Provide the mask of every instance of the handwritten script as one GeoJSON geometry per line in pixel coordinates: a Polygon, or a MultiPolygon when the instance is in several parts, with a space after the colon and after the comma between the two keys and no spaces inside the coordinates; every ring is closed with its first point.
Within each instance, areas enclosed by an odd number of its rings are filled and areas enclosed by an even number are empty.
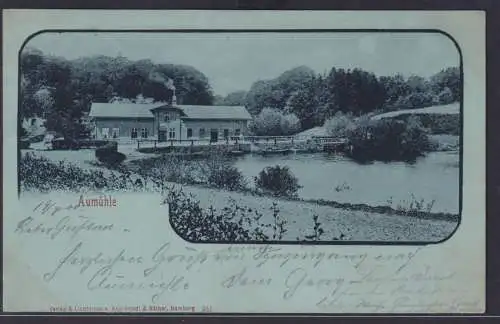
{"type": "Polygon", "coordinates": [[[481,301],[474,297],[468,297],[466,287],[462,288],[460,284],[461,280],[455,271],[438,270],[424,258],[420,257],[426,247],[347,248],[335,246],[221,245],[188,244],[173,235],[155,243],[149,243],[138,246],[139,239],[130,241],[126,235],[137,238],[146,237],[148,233],[122,232],[118,221],[86,215],[84,210],[71,206],[62,207],[48,200],[36,205],[31,214],[19,220],[13,228],[15,235],[22,237],[32,237],[49,242],[53,246],[64,242],[64,247],[57,250],[50,262],[44,263],[39,275],[42,281],[49,285],[61,283],[69,278],[81,284],[81,288],[92,294],[120,293],[147,296],[147,302],[158,304],[166,303],[172,295],[199,295],[224,294],[231,298],[248,294],[261,295],[274,300],[277,304],[300,303],[307,312],[345,312],[386,313],[409,312],[425,313],[432,312],[465,312],[480,309],[481,301]],[[96,234],[104,240],[113,240],[114,244],[97,244],[83,235],[89,233],[96,234]],[[207,286],[209,278],[211,291],[203,291],[207,286]]]}

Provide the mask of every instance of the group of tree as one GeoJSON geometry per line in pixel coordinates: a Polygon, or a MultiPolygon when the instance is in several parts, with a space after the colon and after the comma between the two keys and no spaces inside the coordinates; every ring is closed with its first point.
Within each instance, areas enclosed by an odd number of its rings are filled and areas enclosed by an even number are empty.
{"type": "Polygon", "coordinates": [[[89,111],[91,102],[108,102],[116,98],[134,100],[139,96],[152,99],[156,101],[170,101],[174,92],[165,84],[166,80],[173,80],[178,104],[209,105],[213,104],[214,97],[207,77],[195,68],[185,65],[163,64],[156,64],[149,60],[133,61],[121,56],[116,57],[100,56],[87,57],[71,60],[47,55],[36,49],[27,47],[21,52],[20,61],[21,82],[19,120],[36,116],[46,118],[46,128],[73,137],[82,132],[84,126],[80,121],[83,114],[89,111]]]}
{"type": "Polygon", "coordinates": [[[217,98],[218,103],[228,105],[245,105],[253,116],[258,116],[264,108],[270,108],[288,114],[294,114],[299,118],[302,129],[306,129],[321,125],[338,112],[351,114],[358,116],[373,112],[381,112],[402,109],[422,108],[434,105],[441,105],[459,101],[462,87],[459,68],[454,67],[446,68],[429,78],[425,78],[414,75],[406,78],[399,74],[391,76],[377,76],[373,73],[358,69],[344,69],[332,68],[328,73],[318,74],[306,66],[301,66],[285,72],[277,78],[269,80],[260,80],[254,83],[247,92],[241,91],[231,93],[224,97],[217,98]]]}
{"type": "Polygon", "coordinates": [[[295,114],[289,113],[288,114],[273,108],[264,108],[258,115],[254,117],[249,126],[250,129],[253,134],[259,136],[283,136],[295,134],[301,130],[301,126],[299,118],[295,114]]]}
{"type": "Polygon", "coordinates": [[[207,77],[192,66],[169,64],[156,64],[149,60],[132,61],[122,56],[115,57],[101,56],[85,57],[73,60],[45,55],[41,51],[28,47],[23,50],[20,57],[21,84],[19,120],[35,116],[41,116],[46,119],[46,128],[73,137],[83,132],[84,125],[80,122],[82,115],[89,111],[91,102],[109,102],[117,99],[135,101],[137,97],[150,98],[156,101],[170,101],[173,93],[169,80],[174,84],[178,104],[245,106],[254,118],[253,129],[258,134],[285,134],[322,125],[338,112],[347,113],[357,116],[376,111],[416,108],[459,101],[462,87],[459,68],[453,67],[445,69],[429,78],[414,76],[406,78],[401,75],[381,76],[359,69],[341,69],[333,67],[328,73],[317,73],[308,67],[300,66],[285,72],[274,79],[256,81],[248,91],[233,92],[224,97],[214,95],[207,77]]]}

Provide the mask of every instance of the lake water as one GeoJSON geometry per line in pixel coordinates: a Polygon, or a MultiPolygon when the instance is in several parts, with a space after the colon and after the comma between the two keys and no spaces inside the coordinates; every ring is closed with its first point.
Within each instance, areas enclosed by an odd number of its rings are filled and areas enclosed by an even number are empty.
{"type": "Polygon", "coordinates": [[[420,158],[413,164],[398,162],[385,163],[377,162],[362,165],[342,156],[317,153],[313,154],[292,154],[284,156],[273,156],[247,155],[238,158],[234,165],[249,179],[249,184],[253,185],[253,179],[264,167],[277,165],[288,166],[299,180],[299,184],[303,186],[299,191],[299,196],[308,199],[324,199],[347,203],[363,203],[371,205],[390,205],[395,208],[399,205],[407,206],[412,199],[412,194],[417,201],[423,199],[427,204],[434,200],[432,212],[440,212],[459,213],[459,177],[460,173],[458,152],[435,152],[420,158]]]}

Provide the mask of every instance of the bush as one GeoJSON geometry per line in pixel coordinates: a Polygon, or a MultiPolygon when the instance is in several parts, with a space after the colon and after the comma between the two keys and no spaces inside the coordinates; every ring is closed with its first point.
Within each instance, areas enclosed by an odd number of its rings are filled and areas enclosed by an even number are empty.
{"type": "Polygon", "coordinates": [[[418,118],[410,117],[405,121],[393,119],[370,120],[364,123],[357,124],[357,126],[349,132],[348,139],[351,146],[349,153],[354,159],[361,161],[372,160],[391,161],[395,160],[406,161],[410,161],[421,155],[430,149],[431,145],[428,135],[428,131],[423,127],[418,118]]]}
{"type": "Polygon", "coordinates": [[[249,127],[253,134],[259,136],[283,136],[295,134],[299,131],[301,127],[299,118],[293,114],[286,114],[277,109],[269,108],[264,108],[252,121],[249,127]]]}
{"type": "Polygon", "coordinates": [[[270,193],[276,196],[280,196],[291,197],[297,196],[297,192],[300,187],[298,183],[298,180],[289,169],[287,166],[281,166],[277,165],[273,167],[267,167],[263,169],[255,179],[255,184],[257,189],[266,192],[270,193]]]}
{"type": "Polygon", "coordinates": [[[436,135],[445,134],[459,136],[461,132],[461,119],[459,114],[419,114],[418,117],[420,121],[424,127],[429,129],[431,133],[436,135]]]}
{"type": "Polygon", "coordinates": [[[51,141],[52,145],[52,149],[57,150],[70,150],[79,149],[79,146],[78,142],[72,139],[55,139],[51,141]]]}
{"type": "Polygon", "coordinates": [[[207,241],[212,242],[264,241],[270,239],[264,232],[264,226],[257,221],[262,218],[262,214],[255,210],[239,206],[233,201],[226,207],[219,211],[211,207],[206,210],[200,207],[200,202],[194,199],[194,197],[186,194],[180,189],[171,188],[168,193],[165,203],[169,204],[169,214],[171,226],[179,236],[186,240],[193,242],[207,241]]]}
{"type": "Polygon", "coordinates": [[[118,143],[116,142],[109,142],[103,146],[96,149],[95,154],[96,157],[100,162],[110,166],[116,166],[122,163],[126,159],[125,155],[117,151],[118,143]]]}
{"type": "Polygon", "coordinates": [[[132,189],[136,188],[136,179],[132,179],[129,174],[125,173],[119,176],[114,174],[107,176],[100,170],[85,170],[73,164],[62,161],[58,163],[53,162],[46,158],[37,156],[31,153],[29,153],[21,157],[19,165],[19,171],[20,185],[23,190],[33,190],[45,192],[55,190],[81,191],[86,189],[91,190],[119,190],[132,189]]]}
{"type": "Polygon", "coordinates": [[[354,127],[354,123],[352,115],[344,114],[341,112],[336,112],[335,116],[325,121],[324,127],[326,131],[329,136],[333,136],[339,138],[343,138],[347,136],[349,130],[350,130],[354,127]]]}
{"type": "Polygon", "coordinates": [[[126,158],[125,154],[118,152],[109,152],[100,157],[99,161],[104,164],[110,166],[115,167],[121,164],[126,158]]]}
{"type": "Polygon", "coordinates": [[[216,187],[221,189],[234,190],[240,190],[246,187],[245,179],[241,172],[234,166],[222,166],[211,170],[208,178],[208,182],[211,186],[216,187]]]}

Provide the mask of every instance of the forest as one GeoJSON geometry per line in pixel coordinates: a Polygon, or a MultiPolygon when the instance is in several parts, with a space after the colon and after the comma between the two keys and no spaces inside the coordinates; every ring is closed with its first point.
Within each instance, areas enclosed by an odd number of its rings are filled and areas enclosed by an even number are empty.
{"type": "Polygon", "coordinates": [[[306,66],[295,67],[270,80],[256,80],[250,88],[222,96],[214,93],[208,77],[196,67],[169,63],[155,63],[148,59],[133,61],[121,56],[116,57],[100,56],[84,57],[73,60],[47,55],[35,48],[27,47],[20,54],[20,96],[19,121],[36,116],[46,119],[46,128],[71,137],[77,137],[86,132],[80,118],[89,111],[91,102],[108,102],[118,98],[137,101],[138,96],[156,101],[170,101],[172,94],[165,82],[172,80],[175,87],[178,104],[201,105],[244,105],[256,119],[262,111],[281,114],[289,121],[298,120],[297,127],[290,127],[295,132],[322,125],[330,118],[339,112],[360,116],[368,113],[417,108],[460,101],[461,91],[461,75],[458,67],[446,67],[429,78],[415,75],[407,77],[402,75],[378,76],[371,72],[360,69],[345,69],[333,67],[326,73],[318,73],[306,66]]]}

